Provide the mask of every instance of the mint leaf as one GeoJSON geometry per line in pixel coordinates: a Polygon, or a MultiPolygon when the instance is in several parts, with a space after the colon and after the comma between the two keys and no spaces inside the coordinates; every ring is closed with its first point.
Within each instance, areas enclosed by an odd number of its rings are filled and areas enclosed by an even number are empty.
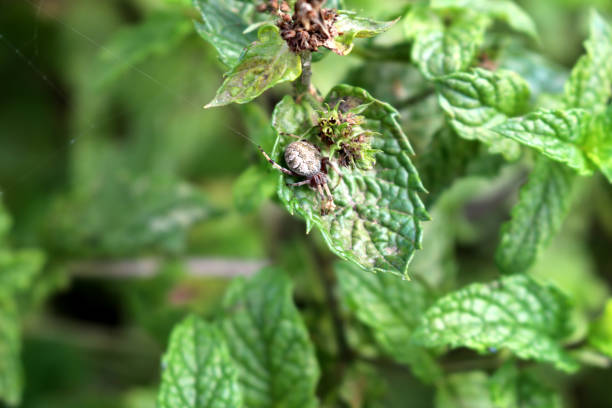
{"type": "Polygon", "coordinates": [[[593,171],[593,166],[579,146],[585,142],[592,118],[590,113],[582,109],[570,109],[566,110],[540,110],[529,114],[521,118],[511,119],[495,127],[494,131],[506,137],[533,148],[553,160],[565,163],[583,175],[590,175],[593,171]]]}
{"type": "Polygon", "coordinates": [[[0,401],[4,401],[7,405],[15,405],[19,404],[23,387],[22,370],[20,360],[20,325],[18,312],[16,304],[12,297],[0,292],[0,401]]]}
{"type": "Polygon", "coordinates": [[[110,41],[102,47],[99,57],[98,67],[94,81],[96,87],[101,88],[135,65],[149,57],[163,55],[171,50],[190,33],[192,29],[189,23],[182,14],[166,13],[158,13],[153,15],[143,22],[137,25],[124,28],[113,35],[110,41]]]}
{"type": "Polygon", "coordinates": [[[339,34],[338,36],[331,40],[325,46],[340,55],[345,55],[349,54],[353,47],[355,38],[368,38],[373,37],[386,31],[392,27],[400,18],[386,22],[381,22],[359,16],[355,13],[343,10],[339,10],[337,19],[334,24],[339,34]]]}
{"type": "Polygon", "coordinates": [[[612,184],[612,105],[604,111],[598,114],[591,122],[587,137],[582,147],[587,157],[595,164],[608,180],[612,184]]]}
{"type": "Polygon", "coordinates": [[[488,390],[488,378],[486,373],[479,371],[453,374],[446,377],[445,380],[438,385],[435,400],[435,408],[460,408],[464,407],[477,408],[494,408],[488,390]]]}
{"type": "Polygon", "coordinates": [[[319,376],[319,371],[313,348],[304,324],[292,300],[292,283],[280,269],[266,268],[249,280],[235,279],[228,290],[223,303],[224,313],[220,324],[228,344],[232,358],[238,367],[239,379],[243,392],[245,406],[251,408],[278,407],[282,406],[291,408],[314,407],[318,405],[315,395],[315,389],[319,376]]]}
{"type": "Polygon", "coordinates": [[[350,264],[342,262],[337,262],[335,270],[338,281],[341,297],[362,323],[370,327],[380,347],[390,356],[400,363],[409,364],[416,375],[425,381],[432,381],[440,377],[441,373],[432,356],[424,349],[410,343],[411,334],[419,321],[421,316],[431,301],[430,296],[422,285],[416,281],[407,281],[388,274],[374,274],[366,273],[350,264]]]}
{"type": "Polygon", "coordinates": [[[473,62],[484,40],[484,34],[491,21],[486,16],[476,15],[456,20],[448,28],[442,24],[432,24],[432,29],[425,29],[417,35],[412,48],[411,57],[416,63],[424,76],[430,79],[466,70],[473,62]]]}
{"type": "Polygon", "coordinates": [[[215,47],[220,59],[227,67],[232,68],[237,64],[244,48],[257,39],[256,32],[243,33],[249,25],[245,19],[236,10],[232,8],[233,3],[226,0],[193,0],[194,5],[200,13],[203,23],[197,21],[194,23],[197,31],[205,40],[215,47]]]}
{"type": "MultiPolygon", "coordinates": [[[[321,215],[321,203],[315,192],[306,187],[288,187],[285,182],[296,181],[281,174],[279,197],[291,214],[297,213],[306,220],[308,230],[314,225],[321,231],[329,247],[335,254],[368,270],[393,273],[402,276],[406,275],[408,265],[414,253],[420,246],[422,232],[421,221],[427,220],[428,216],[418,194],[424,191],[417,172],[409,158],[412,149],[407,138],[398,124],[398,113],[393,107],[375,99],[363,89],[340,84],[332,89],[325,100],[331,107],[341,100],[340,109],[346,111],[350,109],[364,109],[360,114],[365,117],[364,129],[375,133],[370,139],[373,148],[381,151],[376,154],[376,165],[370,170],[343,168],[340,182],[335,172],[330,172],[330,188],[340,184],[332,191],[337,209],[329,215],[321,215]]],[[[297,104],[285,98],[275,109],[273,123],[279,135],[273,158],[278,160],[288,143],[295,140],[283,134],[312,127],[312,119],[307,113],[313,109],[305,103],[297,104]]]]}
{"type": "Polygon", "coordinates": [[[454,347],[464,346],[483,352],[491,348],[507,348],[520,358],[552,363],[558,368],[565,371],[574,371],[578,366],[565,352],[560,343],[568,334],[569,307],[563,294],[552,286],[539,284],[527,275],[513,275],[489,284],[475,283],[447,295],[440,299],[427,311],[415,333],[413,339],[419,344],[431,347],[447,346],[454,347]]]}
{"type": "Polygon", "coordinates": [[[530,374],[519,370],[513,362],[508,362],[498,369],[489,380],[489,387],[491,398],[496,408],[562,408],[560,396],[550,389],[543,385],[541,381],[530,374]]]}
{"type": "Polygon", "coordinates": [[[551,239],[558,231],[569,209],[573,176],[573,172],[561,164],[549,160],[544,157],[540,157],[525,186],[521,188],[519,201],[512,211],[512,219],[502,227],[501,240],[495,256],[498,267],[505,273],[521,273],[527,271],[535,261],[539,251],[545,247],[551,239]]]}
{"type": "Polygon", "coordinates": [[[593,10],[590,19],[590,37],[585,43],[587,54],[580,58],[573,70],[565,88],[565,103],[568,108],[579,108],[592,109],[599,111],[605,109],[612,91],[612,28],[593,10]]]}
{"type": "Polygon", "coordinates": [[[172,331],[168,348],[162,360],[162,379],[158,399],[158,408],[233,408],[242,406],[242,400],[238,382],[236,369],[230,358],[228,350],[223,337],[218,329],[195,316],[190,316],[177,325],[172,331]]]}
{"type": "Polygon", "coordinates": [[[278,83],[295,80],[301,73],[301,64],[299,56],[290,51],[285,41],[280,37],[278,27],[270,24],[259,28],[257,41],[248,46],[236,64],[226,75],[224,82],[218,90],[216,96],[205,108],[226,105],[230,103],[247,103],[278,83]]]}
{"type": "Polygon", "coordinates": [[[595,321],[594,321],[591,327],[588,338],[589,343],[598,350],[612,359],[612,299],[607,301],[603,314],[595,321]]]}
{"type": "Polygon", "coordinates": [[[432,0],[430,4],[432,9],[444,10],[445,9],[467,11],[475,11],[506,22],[511,27],[518,32],[521,32],[533,38],[538,38],[536,27],[534,23],[527,13],[512,1],[508,0],[432,0]]]}
{"type": "Polygon", "coordinates": [[[516,158],[520,152],[517,144],[507,140],[495,133],[491,129],[505,122],[508,117],[515,116],[522,113],[526,109],[529,98],[529,88],[526,82],[519,76],[511,71],[499,70],[494,72],[478,68],[465,72],[460,72],[443,77],[436,80],[436,88],[438,92],[440,105],[446,113],[452,126],[461,137],[472,140],[476,139],[490,146],[490,150],[495,153],[501,153],[509,159],[516,158]]]}

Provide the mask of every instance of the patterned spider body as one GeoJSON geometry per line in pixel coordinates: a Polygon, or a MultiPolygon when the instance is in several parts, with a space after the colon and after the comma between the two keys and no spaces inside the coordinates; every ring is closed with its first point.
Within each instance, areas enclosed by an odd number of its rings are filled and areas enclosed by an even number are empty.
{"type": "Polygon", "coordinates": [[[288,175],[305,178],[304,180],[294,183],[288,183],[289,186],[297,186],[308,185],[317,192],[321,200],[321,214],[327,214],[335,209],[333,200],[333,196],[328,186],[327,166],[332,164],[328,158],[322,157],[319,149],[315,146],[305,140],[300,140],[290,143],[286,148],[284,154],[284,158],[288,168],[284,168],[270,158],[264,150],[260,147],[259,148],[262,153],[274,168],[288,175]]]}

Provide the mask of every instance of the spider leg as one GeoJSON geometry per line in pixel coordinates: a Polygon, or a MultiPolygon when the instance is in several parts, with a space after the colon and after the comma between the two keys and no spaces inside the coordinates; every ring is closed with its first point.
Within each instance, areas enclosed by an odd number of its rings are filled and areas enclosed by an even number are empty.
{"type": "Polygon", "coordinates": [[[310,182],[312,181],[308,179],[299,182],[293,183],[287,183],[288,186],[300,186],[308,184],[312,183],[310,182]]]}
{"type": "Polygon", "coordinates": [[[333,195],[330,190],[327,183],[325,183],[324,186],[325,191],[330,200],[333,201],[333,195]]]}
{"type": "Polygon", "coordinates": [[[263,150],[261,146],[258,146],[259,149],[261,153],[262,153],[269,163],[271,163],[274,168],[284,173],[285,174],[293,176],[295,175],[292,171],[285,168],[276,163],[275,161],[271,159],[267,153],[263,150]]]}

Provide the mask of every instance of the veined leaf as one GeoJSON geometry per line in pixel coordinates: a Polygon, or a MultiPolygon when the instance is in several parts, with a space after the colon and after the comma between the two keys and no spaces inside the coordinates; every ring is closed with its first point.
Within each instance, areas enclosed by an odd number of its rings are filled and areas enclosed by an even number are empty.
{"type": "Polygon", "coordinates": [[[540,381],[528,373],[520,371],[513,362],[508,362],[498,369],[489,380],[489,387],[491,398],[496,408],[562,408],[560,396],[551,389],[548,388],[540,381]]]}
{"type": "Polygon", "coordinates": [[[22,372],[20,358],[20,325],[17,307],[13,298],[3,293],[0,293],[0,401],[4,401],[7,405],[16,405],[20,403],[23,385],[22,372]]]}
{"type": "Polygon", "coordinates": [[[602,316],[594,322],[591,328],[588,339],[590,344],[598,350],[611,358],[612,358],[612,300],[608,300],[602,316]]]}
{"type": "Polygon", "coordinates": [[[591,109],[598,111],[605,109],[612,91],[612,28],[593,10],[590,20],[590,36],[585,45],[587,52],[578,62],[572,71],[571,75],[565,87],[565,103],[568,108],[578,108],[591,109]]]}
{"type": "Polygon", "coordinates": [[[338,31],[339,35],[332,40],[326,46],[335,52],[340,55],[345,55],[349,54],[353,47],[355,38],[368,38],[373,37],[386,31],[394,25],[400,18],[386,22],[381,22],[359,16],[352,12],[340,10],[336,21],[334,25],[338,31]]]}
{"type": "Polygon", "coordinates": [[[551,159],[565,163],[583,175],[591,175],[594,168],[579,146],[585,142],[592,118],[592,116],[588,111],[580,109],[570,109],[568,110],[540,110],[529,114],[521,118],[510,119],[494,128],[495,132],[533,148],[551,159]]]}
{"type": "Polygon", "coordinates": [[[464,346],[484,352],[492,348],[496,349],[507,348],[520,358],[552,363],[558,368],[567,371],[574,371],[578,366],[565,352],[560,343],[568,334],[569,307],[563,294],[552,286],[539,284],[527,275],[513,275],[489,284],[476,283],[449,294],[438,300],[425,314],[413,338],[416,342],[430,347],[447,346],[455,347],[464,346]]]}
{"type": "Polygon", "coordinates": [[[419,321],[420,317],[431,301],[430,296],[422,285],[416,281],[408,281],[386,274],[377,274],[365,273],[353,265],[346,263],[338,262],[335,268],[340,290],[341,296],[360,321],[371,328],[378,343],[385,352],[400,363],[409,364],[414,372],[424,381],[432,381],[440,377],[441,372],[430,353],[421,347],[411,344],[410,340],[413,331],[419,321]]]}
{"type": "Polygon", "coordinates": [[[519,201],[512,211],[512,219],[503,226],[501,236],[501,241],[496,253],[496,261],[499,268],[505,273],[521,273],[527,271],[535,261],[539,251],[544,248],[559,229],[569,209],[573,176],[573,172],[562,164],[551,161],[544,157],[540,157],[525,186],[521,189],[519,201]]]}
{"type": "Polygon", "coordinates": [[[534,23],[530,16],[511,0],[432,0],[430,4],[432,9],[446,9],[468,11],[475,11],[506,22],[511,27],[515,30],[526,34],[534,38],[538,37],[536,28],[534,23]]]}
{"type": "Polygon", "coordinates": [[[136,64],[153,55],[161,55],[172,49],[190,33],[192,29],[189,23],[182,14],[166,13],[157,13],[138,25],[127,27],[117,32],[111,39],[109,43],[102,47],[99,57],[100,61],[94,82],[97,87],[103,87],[136,64]]]}
{"type": "Polygon", "coordinates": [[[271,25],[267,25],[259,29],[258,40],[249,46],[244,52],[234,67],[226,75],[224,82],[218,90],[215,98],[205,108],[225,105],[231,103],[247,103],[278,83],[295,80],[301,73],[301,66],[300,57],[291,51],[284,40],[280,37],[278,27],[271,25]]]}
{"type": "Polygon", "coordinates": [[[249,25],[236,10],[232,8],[232,4],[226,0],[193,0],[194,5],[200,13],[204,23],[194,22],[197,31],[204,39],[214,46],[218,53],[221,61],[230,68],[234,67],[237,63],[242,52],[249,44],[257,39],[256,32],[243,33],[249,25]]]}
{"type": "Polygon", "coordinates": [[[461,72],[437,79],[436,83],[440,104],[445,111],[453,127],[460,136],[469,139],[477,139],[490,146],[492,152],[504,154],[507,158],[512,159],[517,157],[519,153],[519,148],[517,144],[505,139],[490,129],[505,122],[508,117],[517,115],[525,111],[529,98],[529,89],[527,83],[519,76],[511,71],[499,70],[495,72],[477,68],[467,72],[461,72]]]}
{"type": "Polygon", "coordinates": [[[412,50],[412,60],[416,62],[423,75],[430,79],[466,70],[473,62],[484,40],[484,34],[490,23],[490,19],[482,15],[470,15],[455,21],[449,27],[433,24],[431,29],[426,29],[417,34],[412,50]]]}
{"type": "MultiPolygon", "coordinates": [[[[416,249],[420,247],[422,232],[420,222],[429,219],[418,194],[424,191],[417,172],[409,158],[412,148],[397,121],[399,115],[393,107],[375,99],[364,90],[346,85],[339,85],[331,90],[326,100],[330,106],[335,106],[338,101],[343,101],[339,108],[344,111],[359,107],[365,109],[359,114],[365,117],[364,129],[374,132],[370,141],[373,148],[381,151],[376,154],[376,165],[370,170],[341,168],[342,177],[340,181],[334,171],[330,173],[330,183],[337,209],[329,215],[321,215],[321,203],[316,193],[307,187],[289,187],[284,182],[297,180],[283,176],[279,188],[279,197],[291,214],[296,213],[306,220],[308,229],[314,225],[321,231],[330,249],[340,257],[372,271],[390,272],[402,276],[406,275],[407,267],[416,249]]],[[[296,129],[311,128],[311,119],[305,114],[293,117],[286,112],[304,111],[304,103],[298,105],[290,99],[285,99],[276,107],[273,122],[279,136],[274,158],[278,160],[282,151],[292,139],[284,135],[296,129]],[[278,117],[290,119],[282,121],[278,117]]]]}
{"type": "Polygon", "coordinates": [[[304,324],[292,300],[292,284],[281,270],[269,268],[261,271],[250,280],[236,279],[229,288],[224,301],[224,315],[220,323],[229,347],[232,358],[238,367],[239,379],[243,392],[245,406],[251,408],[293,407],[291,408],[314,407],[318,405],[315,395],[315,389],[319,376],[319,371],[313,348],[304,324]]]}
{"type": "Polygon", "coordinates": [[[234,408],[242,406],[242,398],[237,376],[237,371],[230,357],[224,338],[218,329],[195,316],[190,316],[174,328],[171,335],[168,349],[162,360],[162,379],[158,399],[158,408],[234,408]]]}
{"type": "Polygon", "coordinates": [[[593,120],[589,128],[588,135],[583,147],[586,155],[599,169],[606,177],[611,184],[612,182],[612,106],[599,113],[593,120]]]}

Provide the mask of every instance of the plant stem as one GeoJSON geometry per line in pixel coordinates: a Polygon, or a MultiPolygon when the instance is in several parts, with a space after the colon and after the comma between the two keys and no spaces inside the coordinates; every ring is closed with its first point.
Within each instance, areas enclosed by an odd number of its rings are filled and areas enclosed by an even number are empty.
{"type": "Polygon", "coordinates": [[[294,82],[294,87],[298,98],[305,93],[309,92],[311,87],[312,67],[312,56],[310,51],[302,51],[300,55],[302,71],[301,75],[298,80],[294,82]]]}

